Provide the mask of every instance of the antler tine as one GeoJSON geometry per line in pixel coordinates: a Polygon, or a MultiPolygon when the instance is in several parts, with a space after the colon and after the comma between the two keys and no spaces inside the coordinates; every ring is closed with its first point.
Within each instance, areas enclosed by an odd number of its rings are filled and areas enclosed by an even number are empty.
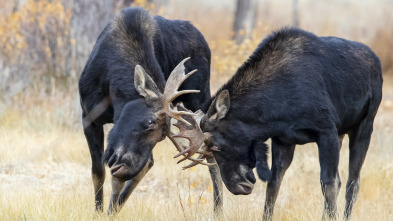
{"type": "Polygon", "coordinates": [[[178,97],[184,94],[193,93],[198,93],[201,91],[199,90],[181,90],[183,91],[175,92],[169,99],[168,97],[168,101],[172,102],[174,100],[178,97]]]}
{"type": "MultiPolygon", "coordinates": [[[[175,134],[171,133],[169,137],[175,145],[177,150],[181,152],[174,157],[175,158],[183,155],[184,157],[176,163],[179,163],[183,161],[188,160],[193,161],[188,165],[182,168],[185,169],[201,164],[207,166],[211,166],[216,164],[212,163],[202,162],[208,156],[212,156],[212,153],[208,152],[206,146],[204,142],[204,138],[198,138],[193,135],[196,133],[198,133],[197,128],[187,129],[184,125],[179,122],[172,124],[180,129],[179,134],[175,134]],[[189,147],[184,146],[176,141],[176,138],[183,138],[189,140],[189,147]],[[191,158],[195,153],[199,153],[198,158],[191,158]],[[198,144],[200,144],[199,148],[196,148],[198,144]],[[194,144],[196,140],[196,145],[194,144]]],[[[199,132],[203,135],[203,133],[199,132]]]]}
{"type": "Polygon", "coordinates": [[[164,97],[171,102],[179,96],[189,93],[198,93],[201,91],[197,90],[186,90],[178,91],[178,89],[184,81],[198,71],[197,70],[197,69],[193,70],[186,74],[185,75],[185,71],[184,62],[191,58],[189,57],[180,62],[179,64],[171,73],[167,81],[164,91],[164,97]]]}
{"type": "MultiPolygon", "coordinates": [[[[169,134],[169,138],[174,144],[176,148],[179,152],[181,152],[186,148],[181,147],[180,143],[176,142],[174,138],[173,139],[174,135],[173,132],[170,131],[169,134]]],[[[202,154],[208,156],[213,156],[210,152],[204,151],[197,151],[196,153],[202,154]]],[[[191,157],[188,159],[191,161],[196,161],[200,162],[202,160],[195,159],[191,157]]],[[[206,163],[202,162],[201,163],[201,164],[206,165],[206,163]]]]}
{"type": "Polygon", "coordinates": [[[204,146],[205,134],[201,130],[196,119],[195,120],[196,114],[179,105],[178,106],[177,110],[172,109],[171,104],[176,98],[184,94],[193,93],[199,93],[199,90],[187,90],[177,91],[183,82],[198,70],[191,71],[187,74],[185,74],[185,68],[184,63],[191,58],[189,57],[183,60],[177,65],[168,78],[165,86],[164,93],[162,97],[163,101],[163,107],[157,114],[161,116],[166,115],[171,117],[179,121],[174,126],[178,127],[180,131],[179,133],[175,135],[171,133],[168,135],[172,142],[173,142],[180,153],[175,156],[175,158],[181,155],[185,156],[178,163],[188,159],[189,160],[194,161],[185,168],[188,168],[199,164],[208,165],[212,165],[207,163],[202,162],[205,157],[209,155],[204,146]],[[189,142],[189,146],[182,145],[174,138],[186,138],[189,142]],[[197,159],[192,158],[190,157],[199,151],[200,155],[197,159]]]}
{"type": "Polygon", "coordinates": [[[193,93],[199,93],[199,90],[187,90],[177,91],[183,82],[197,71],[196,69],[192,71],[185,75],[185,68],[184,63],[191,58],[189,57],[183,60],[177,65],[168,78],[165,87],[163,97],[163,104],[164,102],[163,109],[158,114],[166,114],[171,117],[176,119],[186,124],[186,125],[190,125],[190,123],[182,119],[181,115],[193,115],[193,113],[191,112],[180,111],[176,111],[171,108],[171,103],[178,97],[184,94],[193,93]]]}
{"type": "MultiPolygon", "coordinates": [[[[187,115],[192,116],[192,113],[188,112],[178,111],[173,111],[170,116],[175,119],[187,125],[188,126],[192,126],[192,124],[186,120],[182,118],[182,115],[187,115]]],[[[174,136],[176,136],[175,134],[174,136]]],[[[180,137],[179,135],[178,137],[180,137]]]]}
{"type": "MultiPolygon", "coordinates": [[[[208,156],[212,156],[212,153],[208,152],[206,146],[204,142],[207,135],[202,132],[196,119],[198,114],[198,112],[192,115],[183,116],[182,120],[186,120],[190,124],[182,124],[183,121],[179,121],[172,125],[178,128],[180,132],[176,134],[171,135],[171,139],[175,140],[175,138],[183,138],[189,140],[189,146],[177,147],[180,153],[173,157],[176,158],[183,155],[182,159],[177,162],[179,163],[186,160],[194,161],[189,165],[187,165],[184,169],[192,167],[199,164],[210,166],[215,164],[206,163],[202,160],[208,156]],[[199,157],[195,159],[191,157],[196,153],[200,153],[199,157]]],[[[176,108],[181,111],[186,111],[186,108],[179,103],[176,108]]],[[[176,147],[180,144],[175,143],[176,147]]]]}
{"type": "MultiPolygon", "coordinates": [[[[189,146],[174,157],[175,158],[180,157],[178,156],[182,155],[185,157],[178,162],[181,162],[188,159],[203,147],[204,145],[205,136],[199,127],[199,126],[195,119],[194,120],[194,115],[190,115],[187,120],[193,127],[194,128],[190,129],[187,128],[179,122],[175,123],[174,126],[178,127],[180,131],[178,134],[174,135],[174,137],[178,137],[183,138],[189,140],[189,146]]],[[[178,108],[179,109],[183,109],[187,110],[180,104],[179,103],[178,108]]]]}
{"type": "Polygon", "coordinates": [[[186,148],[181,147],[180,143],[179,143],[175,140],[173,136],[176,135],[171,131],[170,130],[168,136],[169,138],[175,146],[178,151],[181,152],[186,148]]]}
{"type": "Polygon", "coordinates": [[[212,152],[204,151],[198,151],[195,153],[206,155],[204,156],[214,157],[213,153],[212,152]]]}
{"type": "Polygon", "coordinates": [[[183,59],[174,69],[171,73],[167,80],[164,91],[164,96],[168,96],[167,97],[173,95],[184,81],[194,73],[196,72],[196,70],[192,71],[188,74],[186,76],[185,72],[185,68],[184,64],[188,59],[189,61],[190,57],[186,57],[188,58],[183,59]]]}
{"type": "Polygon", "coordinates": [[[206,163],[202,161],[205,157],[206,159],[206,155],[204,155],[200,154],[196,160],[197,161],[194,161],[188,165],[183,167],[182,169],[184,170],[195,166],[199,164],[205,165],[208,166],[212,166],[216,164],[214,163],[206,163]]]}
{"type": "MultiPolygon", "coordinates": [[[[179,152],[181,152],[185,149],[187,149],[181,146],[181,143],[178,143],[174,138],[175,134],[174,133],[170,131],[168,136],[169,138],[174,144],[176,148],[179,152]]],[[[189,160],[197,163],[194,165],[200,164],[208,166],[214,165],[215,164],[205,163],[203,162],[203,158],[195,159],[191,157],[187,160],[189,160]]],[[[198,151],[196,152],[202,155],[211,156],[213,155],[209,152],[205,151],[198,151]]],[[[179,163],[182,161],[178,162],[179,163]]]]}

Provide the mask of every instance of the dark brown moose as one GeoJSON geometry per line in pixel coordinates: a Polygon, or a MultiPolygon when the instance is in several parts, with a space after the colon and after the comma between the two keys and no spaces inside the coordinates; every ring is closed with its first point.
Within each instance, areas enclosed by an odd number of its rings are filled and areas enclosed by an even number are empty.
{"type": "MultiPolygon", "coordinates": [[[[182,154],[192,161],[208,165],[213,182],[214,192],[214,208],[216,212],[220,212],[222,208],[222,182],[213,157],[207,157],[208,164],[201,161],[204,159],[195,159],[191,158],[180,139],[170,132],[170,119],[174,118],[182,121],[181,115],[189,115],[193,113],[171,109],[173,105],[180,102],[191,111],[201,110],[206,111],[210,97],[210,50],[207,43],[200,32],[188,22],[176,20],[168,20],[159,16],[151,16],[147,11],[140,8],[127,8],[120,11],[111,22],[107,25],[98,38],[79,80],[79,88],[81,104],[83,112],[83,125],[92,160],[92,175],[94,187],[96,211],[103,212],[103,186],[105,178],[105,172],[104,161],[110,167],[112,178],[112,192],[108,213],[119,211],[140,181],[153,165],[152,148],[168,135],[182,154]],[[104,135],[103,124],[114,123],[108,137],[108,146],[104,152],[104,135]],[[193,69],[198,69],[198,74],[193,74],[193,69]]],[[[191,144],[200,145],[202,142],[192,142],[191,144]]]]}
{"type": "MultiPolygon", "coordinates": [[[[343,218],[349,220],[359,190],[360,172],[368,150],[373,129],[373,124],[382,96],[382,74],[380,60],[368,47],[360,43],[333,37],[318,37],[311,33],[297,29],[283,29],[273,33],[264,40],[244,64],[240,67],[232,78],[222,87],[212,99],[210,107],[200,122],[201,131],[199,137],[204,136],[208,151],[213,154],[219,166],[221,175],[226,186],[233,194],[251,194],[255,180],[252,169],[256,167],[259,178],[268,182],[263,220],[271,220],[275,203],[283,177],[292,160],[296,144],[316,142],[318,147],[320,167],[320,179],[324,202],[323,219],[337,219],[338,215],[336,202],[341,183],[338,171],[339,156],[343,137],[349,135],[349,173],[345,192],[346,204],[343,218]],[[271,138],[272,165],[270,170],[267,161],[267,146],[265,142],[271,138]]],[[[201,117],[194,117],[194,121],[201,117]]]]}

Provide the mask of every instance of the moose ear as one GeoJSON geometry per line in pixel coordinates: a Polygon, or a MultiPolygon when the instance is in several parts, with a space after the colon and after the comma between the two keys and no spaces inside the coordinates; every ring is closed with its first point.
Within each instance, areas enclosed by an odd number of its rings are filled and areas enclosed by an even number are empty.
{"type": "Polygon", "coordinates": [[[207,115],[208,119],[213,120],[211,119],[216,119],[220,120],[220,119],[224,118],[229,110],[230,106],[230,98],[229,93],[227,90],[223,90],[215,99],[212,103],[207,113],[207,115]]]}
{"type": "Polygon", "coordinates": [[[134,85],[138,93],[142,96],[146,98],[157,98],[161,96],[161,94],[157,86],[150,76],[145,71],[142,66],[138,65],[136,65],[134,75],[134,85]]]}
{"type": "Polygon", "coordinates": [[[230,100],[229,93],[227,90],[224,90],[218,95],[217,100],[215,105],[217,112],[217,119],[221,119],[224,118],[229,110],[230,106],[230,100]]]}

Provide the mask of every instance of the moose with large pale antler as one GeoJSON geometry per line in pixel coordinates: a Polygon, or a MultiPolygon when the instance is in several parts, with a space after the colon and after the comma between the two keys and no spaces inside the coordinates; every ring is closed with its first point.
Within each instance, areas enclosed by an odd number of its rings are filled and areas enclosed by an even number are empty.
{"type": "Polygon", "coordinates": [[[210,50],[207,43],[200,32],[188,22],[176,20],[168,20],[158,16],[151,16],[147,11],[140,8],[128,8],[120,11],[111,22],[107,25],[98,38],[79,80],[79,88],[81,104],[83,112],[83,125],[92,160],[92,175],[94,187],[96,211],[103,212],[103,186],[105,178],[105,172],[104,161],[109,165],[112,176],[112,191],[108,213],[118,212],[140,181],[153,165],[152,148],[167,136],[173,141],[177,149],[192,162],[190,166],[201,164],[209,165],[209,170],[212,178],[214,191],[214,208],[216,212],[220,212],[222,208],[222,183],[217,167],[214,163],[214,158],[207,156],[208,163],[202,162],[204,157],[197,159],[191,158],[196,145],[201,146],[201,142],[195,142],[189,124],[179,116],[193,114],[189,112],[172,109],[173,104],[182,102],[186,108],[195,111],[199,109],[206,111],[210,95],[209,79],[210,75],[210,50]],[[170,121],[171,117],[184,122],[185,126],[177,136],[170,131],[170,121]],[[104,136],[103,125],[112,122],[114,126],[108,135],[108,146],[104,152],[104,136]],[[185,148],[184,143],[180,137],[191,140],[192,148],[185,148]],[[194,69],[198,69],[198,74],[192,75],[194,69]]]}
{"type": "Polygon", "coordinates": [[[345,220],[349,220],[360,185],[360,172],[368,150],[375,116],[382,98],[382,74],[380,60],[368,47],[360,43],[333,37],[318,37],[311,33],[296,29],[283,29],[272,34],[264,40],[230,80],[216,93],[206,114],[196,113],[190,122],[200,122],[201,129],[199,139],[204,139],[209,151],[213,154],[219,166],[221,175],[228,190],[235,194],[251,194],[255,180],[252,169],[256,167],[259,178],[268,182],[263,220],[271,220],[275,203],[283,177],[292,160],[296,144],[316,142],[318,146],[320,166],[320,179],[324,200],[323,219],[336,219],[338,215],[336,202],[341,183],[338,171],[339,155],[344,134],[349,136],[349,174],[345,193],[346,203],[344,215],[345,220]],[[265,141],[270,138],[272,142],[272,164],[270,170],[267,161],[267,148],[265,141]]]}

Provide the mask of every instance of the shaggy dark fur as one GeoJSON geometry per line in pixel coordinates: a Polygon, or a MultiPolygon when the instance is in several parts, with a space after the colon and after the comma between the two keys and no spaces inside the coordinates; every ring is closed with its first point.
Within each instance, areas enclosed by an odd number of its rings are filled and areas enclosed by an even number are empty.
{"type": "MultiPolygon", "coordinates": [[[[165,138],[170,126],[168,119],[163,121],[156,119],[153,113],[161,108],[161,102],[151,102],[143,98],[136,90],[134,84],[134,70],[137,64],[142,66],[144,70],[153,80],[159,90],[162,94],[167,79],[173,69],[186,57],[192,57],[185,63],[186,73],[197,68],[199,73],[194,74],[183,83],[180,89],[195,89],[201,92],[197,94],[187,94],[178,98],[187,108],[194,111],[201,109],[206,111],[210,97],[210,87],[209,83],[211,54],[207,43],[200,32],[190,22],[177,20],[168,20],[159,16],[151,16],[147,11],[140,8],[127,8],[120,11],[111,22],[107,25],[98,38],[79,80],[79,88],[83,117],[84,132],[89,146],[92,162],[92,172],[95,189],[96,210],[102,211],[103,184],[105,177],[105,170],[103,161],[104,145],[104,136],[103,125],[109,123],[115,123],[108,138],[108,147],[105,152],[105,160],[112,169],[112,173],[116,178],[113,182],[113,190],[110,211],[118,204],[118,209],[124,203],[143,176],[153,164],[152,150],[156,143],[165,138]],[[113,169],[115,165],[123,166],[122,169],[113,169]],[[124,190],[123,188],[125,180],[131,180],[125,184],[124,190]]],[[[221,199],[217,199],[217,205],[221,204],[221,199]]]]}
{"type": "Polygon", "coordinates": [[[359,188],[359,174],[368,149],[373,127],[373,122],[382,97],[382,73],[379,59],[368,47],[360,43],[333,37],[318,37],[311,33],[296,29],[282,29],[268,36],[258,47],[246,62],[240,67],[236,73],[216,94],[206,115],[202,120],[201,127],[205,132],[211,132],[213,139],[211,145],[217,146],[220,151],[213,153],[219,165],[223,180],[229,190],[235,194],[250,194],[252,189],[252,184],[255,180],[252,170],[256,165],[258,174],[261,179],[268,182],[264,219],[271,219],[274,205],[284,173],[291,163],[295,145],[316,142],[318,146],[321,171],[321,185],[325,200],[324,217],[333,218],[337,216],[336,198],[341,184],[338,172],[339,155],[342,137],[348,133],[350,153],[349,174],[346,190],[346,201],[345,218],[349,219],[359,188]],[[270,171],[266,161],[266,146],[264,142],[271,137],[272,142],[272,166],[270,171]]]}

